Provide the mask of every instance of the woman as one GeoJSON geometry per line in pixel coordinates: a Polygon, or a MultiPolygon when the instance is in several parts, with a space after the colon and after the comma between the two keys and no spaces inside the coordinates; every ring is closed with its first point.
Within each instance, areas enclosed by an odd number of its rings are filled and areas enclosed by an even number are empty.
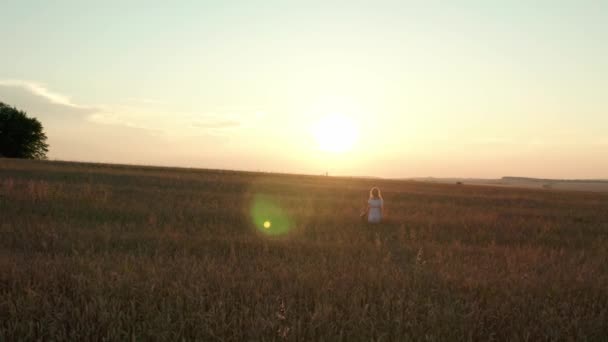
{"type": "Polygon", "coordinates": [[[369,223],[380,223],[382,220],[384,212],[383,203],[383,199],[379,187],[373,187],[370,191],[370,196],[368,200],[366,209],[364,213],[367,213],[367,218],[369,223]]]}

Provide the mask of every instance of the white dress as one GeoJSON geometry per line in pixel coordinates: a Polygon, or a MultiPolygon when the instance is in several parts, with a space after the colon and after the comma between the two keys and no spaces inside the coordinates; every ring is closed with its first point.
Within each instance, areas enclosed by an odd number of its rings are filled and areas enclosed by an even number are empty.
{"type": "Polygon", "coordinates": [[[382,219],[382,210],[383,200],[381,199],[371,199],[371,197],[368,201],[369,206],[368,217],[368,222],[371,223],[380,223],[382,219]]]}

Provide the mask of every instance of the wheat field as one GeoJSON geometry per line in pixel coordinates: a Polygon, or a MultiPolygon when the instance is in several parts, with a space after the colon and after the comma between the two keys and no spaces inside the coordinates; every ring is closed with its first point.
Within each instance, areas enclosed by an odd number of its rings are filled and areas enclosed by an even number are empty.
{"type": "Polygon", "coordinates": [[[109,341],[131,340],[270,341],[515,340],[606,340],[608,336],[608,194],[422,183],[404,181],[288,175],[206,170],[0,159],[0,341],[36,340],[109,341]],[[388,217],[383,225],[369,226],[358,217],[371,185],[382,188],[388,217]]]}

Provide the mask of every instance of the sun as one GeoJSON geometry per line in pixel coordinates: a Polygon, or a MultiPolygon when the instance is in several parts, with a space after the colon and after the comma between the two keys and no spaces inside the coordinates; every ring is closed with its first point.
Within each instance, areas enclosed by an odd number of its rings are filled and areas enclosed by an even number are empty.
{"type": "Polygon", "coordinates": [[[319,149],[326,152],[341,153],[347,152],[351,150],[357,141],[358,137],[358,127],[352,119],[346,116],[340,115],[330,115],[323,118],[316,123],[313,128],[313,134],[317,142],[319,149]]]}

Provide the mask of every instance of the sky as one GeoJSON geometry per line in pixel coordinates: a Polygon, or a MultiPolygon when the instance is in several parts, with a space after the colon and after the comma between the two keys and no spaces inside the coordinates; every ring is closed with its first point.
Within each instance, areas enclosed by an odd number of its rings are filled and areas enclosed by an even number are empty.
{"type": "Polygon", "coordinates": [[[454,177],[493,178],[510,175],[549,178],[608,178],[608,1],[316,1],[259,0],[237,1],[114,1],[60,0],[54,1],[4,0],[0,6],[0,101],[21,109],[43,122],[50,146],[49,159],[317,174],[389,177],[454,177]]]}

